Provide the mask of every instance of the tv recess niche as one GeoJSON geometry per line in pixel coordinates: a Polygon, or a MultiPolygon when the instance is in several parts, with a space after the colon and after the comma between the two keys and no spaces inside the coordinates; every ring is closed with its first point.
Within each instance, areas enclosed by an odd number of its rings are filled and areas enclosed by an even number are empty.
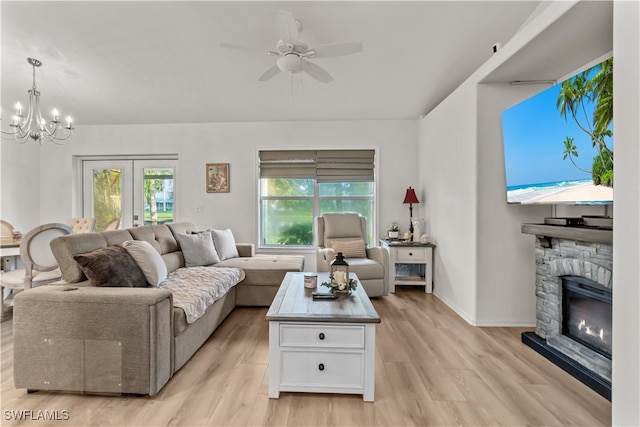
{"type": "Polygon", "coordinates": [[[503,111],[501,116],[506,178],[507,203],[534,204],[565,204],[586,205],[609,204],[613,203],[613,141],[612,126],[613,104],[612,94],[613,68],[613,58],[609,58],[503,111]]]}

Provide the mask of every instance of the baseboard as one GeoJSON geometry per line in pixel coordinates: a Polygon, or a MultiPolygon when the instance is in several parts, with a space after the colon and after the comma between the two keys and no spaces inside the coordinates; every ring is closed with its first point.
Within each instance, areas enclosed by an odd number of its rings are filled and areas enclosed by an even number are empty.
{"type": "Polygon", "coordinates": [[[434,290],[433,295],[435,296],[452,310],[459,316],[468,323],[473,326],[477,326],[474,319],[454,304],[453,304],[445,298],[440,295],[434,290]]]}
{"type": "Polygon", "coordinates": [[[471,317],[457,306],[441,296],[434,289],[433,295],[435,296],[451,309],[459,316],[468,323],[473,326],[480,327],[508,327],[531,328],[535,328],[536,325],[535,321],[524,321],[502,320],[482,320],[480,321],[471,317]]]}

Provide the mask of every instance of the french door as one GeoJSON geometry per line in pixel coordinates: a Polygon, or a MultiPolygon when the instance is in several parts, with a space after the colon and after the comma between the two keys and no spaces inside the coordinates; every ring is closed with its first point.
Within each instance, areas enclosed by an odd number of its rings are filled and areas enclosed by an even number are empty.
{"type": "Polygon", "coordinates": [[[100,231],[119,218],[121,228],[170,222],[176,221],[175,186],[177,159],[125,159],[123,160],[82,160],[82,207],[83,217],[96,217],[96,231],[100,231]]]}

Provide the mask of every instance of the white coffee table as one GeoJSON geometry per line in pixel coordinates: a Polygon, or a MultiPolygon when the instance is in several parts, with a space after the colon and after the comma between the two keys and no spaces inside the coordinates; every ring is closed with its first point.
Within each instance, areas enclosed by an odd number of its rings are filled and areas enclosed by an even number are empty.
{"type": "Polygon", "coordinates": [[[304,273],[289,272],[285,277],[266,316],[269,324],[269,398],[278,398],[281,391],[298,392],[362,394],[365,401],[374,401],[375,369],[375,331],[380,319],[360,283],[352,295],[340,296],[334,300],[313,300],[312,292],[329,292],[319,284],[328,280],[328,273],[318,273],[318,287],[314,289],[304,288],[304,273]]]}

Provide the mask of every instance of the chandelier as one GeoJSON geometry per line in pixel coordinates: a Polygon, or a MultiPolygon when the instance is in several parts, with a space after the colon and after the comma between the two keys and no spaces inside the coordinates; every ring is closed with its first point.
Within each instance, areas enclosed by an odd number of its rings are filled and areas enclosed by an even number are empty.
{"type": "Polygon", "coordinates": [[[65,144],[68,142],[73,130],[71,116],[67,117],[64,126],[60,120],[58,110],[54,109],[49,123],[43,118],[40,109],[40,93],[36,87],[36,67],[42,66],[42,62],[37,59],[31,58],[27,58],[27,62],[33,67],[33,85],[29,92],[29,107],[25,117],[21,103],[17,103],[15,107],[16,111],[12,118],[8,131],[1,130],[2,136],[6,139],[13,139],[18,141],[22,144],[31,139],[41,144],[46,141],[58,144],[65,144]]]}

